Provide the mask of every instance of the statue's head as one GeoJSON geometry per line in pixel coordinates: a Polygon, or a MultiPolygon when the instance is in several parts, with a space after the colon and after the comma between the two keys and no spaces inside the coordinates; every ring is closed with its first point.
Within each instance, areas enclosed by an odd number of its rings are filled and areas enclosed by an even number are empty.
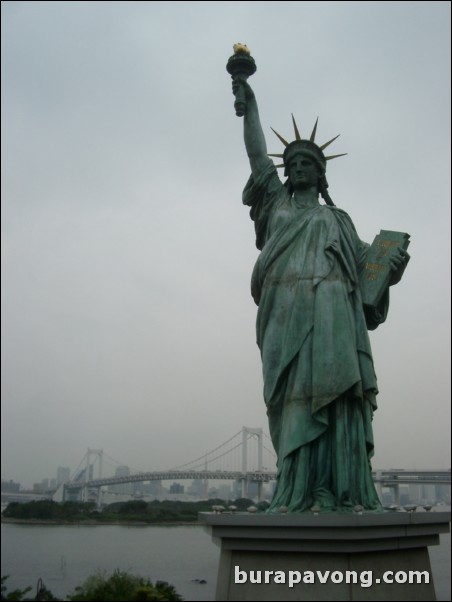
{"type": "Polygon", "coordinates": [[[314,143],[309,140],[296,140],[288,145],[285,150],[283,157],[284,163],[284,175],[288,178],[286,186],[290,194],[293,194],[294,190],[299,188],[316,186],[317,191],[327,203],[332,205],[333,203],[327,192],[328,184],[326,177],[326,159],[321,149],[314,143]]]}
{"type": "Polygon", "coordinates": [[[288,168],[290,163],[294,156],[301,155],[308,157],[316,164],[320,175],[324,175],[326,171],[326,159],[321,149],[313,141],[300,139],[302,140],[295,140],[286,147],[283,155],[284,169],[285,167],[284,175],[289,178],[289,172],[288,168]]]}
{"type": "MultiPolygon", "coordinates": [[[[327,192],[328,184],[326,177],[326,164],[328,160],[345,155],[346,153],[329,156],[324,155],[323,150],[339,136],[337,136],[319,147],[315,142],[314,143],[318,120],[315,123],[310,139],[302,139],[294,118],[292,114],[293,124],[296,138],[293,142],[289,143],[272,128],[274,132],[285,146],[284,154],[269,154],[269,156],[278,157],[283,159],[283,163],[276,167],[284,167],[284,176],[289,177],[289,166],[293,158],[297,155],[302,155],[311,159],[316,165],[318,172],[318,191],[325,200],[327,204],[334,205],[327,192]]],[[[287,186],[290,192],[293,192],[293,186],[289,178],[287,186]]]]}

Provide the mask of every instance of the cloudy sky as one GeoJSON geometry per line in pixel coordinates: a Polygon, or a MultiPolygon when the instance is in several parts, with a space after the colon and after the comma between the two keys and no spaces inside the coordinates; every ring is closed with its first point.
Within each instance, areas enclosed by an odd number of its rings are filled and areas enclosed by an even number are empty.
{"type": "Polygon", "coordinates": [[[165,469],[202,455],[246,426],[267,428],[259,353],[255,343],[255,308],[248,286],[256,254],[253,225],[240,197],[250,169],[243,145],[242,120],[235,115],[229,77],[224,67],[236,41],[247,43],[259,67],[252,79],[270,152],[282,151],[269,126],[292,139],[290,115],[293,111],[305,136],[319,115],[318,139],[321,143],[341,132],[333,151],[349,155],[328,164],[329,189],[335,203],[350,214],[362,239],[371,242],[381,228],[410,233],[412,258],[402,282],[392,290],[389,320],[371,335],[380,392],[374,423],[376,446],[374,468],[450,468],[449,330],[450,300],[450,153],[450,6],[449,2],[262,2],[3,2],[2,8],[2,478],[18,480],[25,486],[55,475],[57,466],[76,468],[88,447],[102,449],[120,462],[142,470],[165,469]]]}

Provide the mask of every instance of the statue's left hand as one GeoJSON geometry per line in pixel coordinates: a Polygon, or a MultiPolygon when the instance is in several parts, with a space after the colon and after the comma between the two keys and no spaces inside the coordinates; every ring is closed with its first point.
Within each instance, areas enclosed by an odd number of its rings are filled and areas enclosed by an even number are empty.
{"type": "Polygon", "coordinates": [[[389,261],[392,271],[391,278],[389,284],[391,286],[396,284],[400,281],[402,277],[407,264],[410,258],[408,252],[400,247],[398,247],[395,254],[390,257],[389,261]]]}

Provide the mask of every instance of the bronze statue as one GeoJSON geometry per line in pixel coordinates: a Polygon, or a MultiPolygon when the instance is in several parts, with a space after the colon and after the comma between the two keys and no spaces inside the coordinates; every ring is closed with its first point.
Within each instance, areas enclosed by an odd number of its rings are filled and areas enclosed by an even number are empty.
{"type": "MultiPolygon", "coordinates": [[[[358,506],[378,512],[381,508],[372,478],[370,460],[373,454],[372,415],[376,408],[377,385],[368,333],[386,319],[389,301],[387,284],[375,305],[363,305],[362,296],[369,245],[361,241],[349,216],[334,205],[328,191],[326,162],[339,155],[325,156],[323,151],[335,138],[322,145],[315,143],[317,122],[309,139],[303,139],[293,118],[295,140],[289,143],[277,134],[285,147],[282,157],[286,182],[282,183],[277,174],[277,168],[269,157],[254,93],[246,79],[256,68],[233,70],[239,58],[249,62],[249,51],[238,48],[226,67],[233,77],[233,92],[239,99],[244,118],[244,139],[252,173],[243,193],[243,203],[251,208],[250,214],[255,226],[257,247],[261,251],[252,275],[252,295],[258,307],[256,331],[263,364],[264,394],[272,440],[277,454],[277,487],[268,512],[277,512],[282,507],[294,513],[317,508],[321,511],[351,511],[358,506]],[[320,194],[326,204],[319,203],[320,194]]],[[[393,286],[400,280],[409,258],[405,249],[396,243],[387,259],[389,273],[388,284],[393,286]]]]}

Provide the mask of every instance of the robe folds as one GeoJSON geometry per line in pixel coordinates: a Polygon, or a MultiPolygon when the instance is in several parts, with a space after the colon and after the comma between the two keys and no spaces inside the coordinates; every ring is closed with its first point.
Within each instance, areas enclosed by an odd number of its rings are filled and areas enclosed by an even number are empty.
{"type": "Polygon", "coordinates": [[[307,511],[314,505],[325,511],[347,511],[358,505],[377,510],[380,506],[371,474],[370,459],[373,454],[372,416],[376,406],[377,385],[368,332],[385,320],[388,307],[388,293],[374,312],[364,311],[359,284],[359,275],[364,266],[369,245],[360,240],[349,216],[341,209],[320,204],[311,208],[300,207],[281,182],[273,165],[269,165],[257,178],[250,177],[243,194],[243,202],[250,207],[260,253],[252,274],[251,293],[258,307],[256,333],[263,365],[264,393],[271,437],[277,454],[277,486],[268,512],[276,512],[283,505],[293,512],[307,511]]]}

